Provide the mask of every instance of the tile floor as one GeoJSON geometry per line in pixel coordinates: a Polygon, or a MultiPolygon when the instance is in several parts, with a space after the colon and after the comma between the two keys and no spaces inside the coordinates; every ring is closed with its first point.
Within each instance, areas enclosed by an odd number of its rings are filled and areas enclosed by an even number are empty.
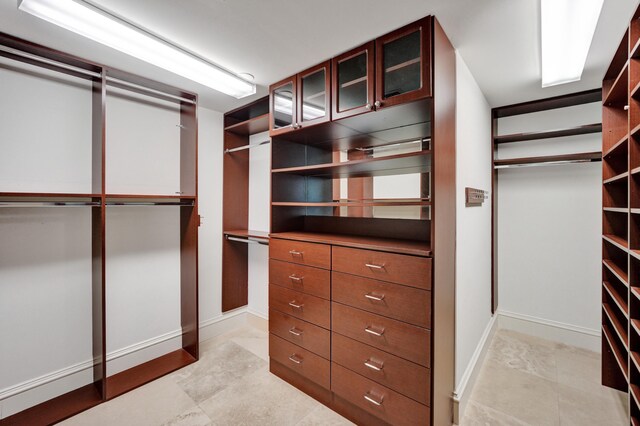
{"type": "MultiPolygon", "coordinates": [[[[87,425],[177,425],[192,426],[225,425],[326,425],[330,426],[349,425],[348,421],[268,372],[268,336],[266,332],[246,327],[208,341],[201,345],[201,361],[65,421],[64,426],[87,425]]],[[[599,356],[591,352],[500,329],[495,335],[460,426],[495,425],[602,425],[611,426],[628,424],[626,416],[627,395],[599,386],[599,356]]]]}

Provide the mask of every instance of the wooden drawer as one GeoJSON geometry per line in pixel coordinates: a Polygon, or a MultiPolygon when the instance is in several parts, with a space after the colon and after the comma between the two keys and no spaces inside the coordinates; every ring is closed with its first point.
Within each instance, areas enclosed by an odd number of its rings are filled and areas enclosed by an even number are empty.
{"type": "Polygon", "coordinates": [[[331,246],[327,245],[273,238],[269,241],[269,252],[270,258],[327,269],[331,269],[331,246]]]}
{"type": "Polygon", "coordinates": [[[430,411],[428,407],[402,395],[388,388],[355,373],[335,363],[331,363],[331,389],[335,394],[362,409],[395,426],[408,425],[430,425],[430,411]]]}
{"type": "Polygon", "coordinates": [[[269,262],[269,281],[270,283],[296,290],[326,299],[330,299],[331,289],[331,282],[330,271],[312,267],[271,259],[269,262]]]}
{"type": "Polygon", "coordinates": [[[364,310],[417,325],[423,327],[430,328],[431,320],[431,292],[414,288],[337,272],[332,272],[332,300],[364,310]]]}
{"type": "Polygon", "coordinates": [[[332,247],[332,266],[333,270],[375,279],[397,283],[427,290],[431,290],[431,258],[403,255],[391,253],[341,247],[332,247]]]}
{"type": "Polygon", "coordinates": [[[330,389],[330,362],[327,360],[309,351],[278,337],[273,334],[269,334],[269,355],[271,359],[276,361],[323,387],[330,389]]]}
{"type": "Polygon", "coordinates": [[[331,360],[359,374],[415,400],[426,405],[430,405],[430,373],[429,369],[338,334],[333,333],[331,351],[332,355],[331,360]]]}
{"type": "Polygon", "coordinates": [[[332,307],[332,331],[362,342],[426,367],[430,367],[430,331],[426,329],[374,314],[333,302],[332,307]]]}
{"type": "Polygon", "coordinates": [[[277,336],[289,341],[327,359],[330,359],[331,336],[329,331],[278,311],[271,309],[269,311],[269,331],[277,336]]]}
{"type": "Polygon", "coordinates": [[[271,308],[330,330],[331,318],[331,302],[327,300],[275,285],[269,285],[269,307],[271,308]]]}

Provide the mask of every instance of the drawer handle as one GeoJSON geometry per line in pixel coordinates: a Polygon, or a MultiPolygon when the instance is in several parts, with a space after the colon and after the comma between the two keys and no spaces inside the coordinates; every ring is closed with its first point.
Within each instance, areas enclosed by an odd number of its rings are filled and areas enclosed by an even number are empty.
{"type": "Polygon", "coordinates": [[[291,328],[288,332],[296,336],[300,336],[304,333],[303,332],[302,330],[299,330],[295,327],[291,328]]]}
{"type": "Polygon", "coordinates": [[[367,326],[364,331],[373,335],[380,337],[384,334],[385,331],[384,328],[381,328],[381,331],[377,331],[372,328],[372,326],[367,326]]]}
{"type": "Polygon", "coordinates": [[[294,250],[290,250],[289,253],[290,254],[295,257],[296,256],[302,257],[303,253],[303,252],[298,251],[294,250]]]}
{"type": "Polygon", "coordinates": [[[289,278],[291,280],[295,282],[300,283],[303,281],[303,277],[298,277],[294,275],[290,275],[289,278]]]}
{"type": "Polygon", "coordinates": [[[365,266],[371,269],[373,269],[380,270],[385,268],[385,266],[383,265],[372,264],[366,263],[365,266]]]}
{"type": "Polygon", "coordinates": [[[377,400],[372,396],[371,397],[369,392],[364,395],[364,399],[371,403],[375,404],[377,406],[381,406],[383,403],[383,396],[379,396],[381,397],[377,400]]]}
{"type": "Polygon", "coordinates": [[[366,298],[377,301],[381,301],[384,300],[385,296],[384,294],[380,295],[376,295],[375,293],[369,293],[365,294],[365,296],[366,298]]]}
{"type": "Polygon", "coordinates": [[[297,354],[292,354],[288,359],[293,362],[297,364],[302,364],[303,360],[296,355],[297,354]]]}
{"type": "Polygon", "coordinates": [[[364,362],[364,364],[365,366],[373,370],[378,371],[382,371],[382,370],[384,367],[384,363],[379,363],[379,365],[374,364],[374,362],[370,359],[369,359],[364,362]]]}
{"type": "Polygon", "coordinates": [[[295,300],[288,303],[289,305],[290,306],[296,309],[300,309],[305,305],[303,304],[297,303],[295,300]]]}

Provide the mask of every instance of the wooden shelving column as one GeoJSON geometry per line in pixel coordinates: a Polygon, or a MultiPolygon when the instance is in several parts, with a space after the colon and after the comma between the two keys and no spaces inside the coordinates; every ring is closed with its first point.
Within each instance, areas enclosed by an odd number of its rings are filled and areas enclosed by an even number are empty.
{"type": "Polygon", "coordinates": [[[638,424],[640,416],[640,204],[640,113],[640,7],[636,12],[619,46],[603,81],[603,215],[602,316],[602,384],[629,393],[630,424],[638,424]]]}
{"type": "Polygon", "coordinates": [[[56,423],[194,362],[199,358],[198,291],[198,229],[199,223],[197,177],[197,95],[183,90],[85,60],[0,32],[0,44],[11,49],[0,51],[0,56],[86,80],[92,81],[92,123],[91,194],[0,192],[0,202],[14,206],[30,206],[34,207],[55,205],[60,208],[82,205],[92,209],[92,231],[91,235],[92,277],[88,284],[92,290],[91,310],[92,314],[93,382],[0,420],[0,425],[47,425],[56,423]],[[130,206],[134,205],[157,206],[173,206],[180,209],[180,311],[182,335],[182,348],[110,376],[107,370],[106,338],[107,322],[105,303],[107,283],[106,274],[106,211],[109,206],[130,206]],[[108,194],[106,188],[106,171],[104,154],[108,144],[106,137],[106,107],[107,87],[114,87],[179,105],[180,117],[180,190],[178,195],[154,194],[108,194]]]}
{"type": "Polygon", "coordinates": [[[229,112],[224,115],[223,172],[223,231],[224,237],[222,251],[222,311],[226,312],[247,305],[248,301],[248,245],[234,240],[229,240],[227,236],[248,240],[250,238],[268,241],[268,233],[248,230],[249,188],[249,144],[251,135],[266,132],[269,128],[269,109],[268,96],[229,112]]]}

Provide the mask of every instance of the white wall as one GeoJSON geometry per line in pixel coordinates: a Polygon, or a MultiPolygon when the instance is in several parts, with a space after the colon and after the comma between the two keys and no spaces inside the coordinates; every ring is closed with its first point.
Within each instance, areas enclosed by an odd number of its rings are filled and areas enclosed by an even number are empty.
{"type": "Polygon", "coordinates": [[[456,178],[457,186],[456,233],[457,237],[456,258],[456,390],[458,397],[463,393],[474,367],[491,319],[491,204],[489,199],[481,207],[465,207],[465,186],[491,191],[491,119],[490,108],[483,94],[462,58],[457,53],[456,155],[457,173],[456,178]]]}
{"type": "MultiPolygon", "coordinates": [[[[498,250],[499,309],[502,314],[542,324],[547,324],[584,334],[590,343],[572,342],[597,350],[600,320],[601,218],[601,162],[591,163],[509,169],[498,171],[498,250]]],[[[601,104],[595,103],[573,107],[500,119],[497,132],[504,134],[516,132],[550,129],[601,122],[601,104]]],[[[595,134],[530,142],[506,144],[500,147],[498,155],[502,158],[594,151],[601,151],[601,134],[595,134]]],[[[552,335],[544,335],[549,338],[559,338],[552,335]]]]}
{"type": "MultiPolygon", "coordinates": [[[[250,149],[249,189],[249,229],[266,232],[270,232],[270,199],[271,165],[271,148],[270,143],[250,149]]],[[[264,319],[268,319],[268,245],[249,244],[248,271],[248,312],[264,319]]],[[[250,144],[257,144],[269,139],[268,131],[250,136],[250,144]]]]}

